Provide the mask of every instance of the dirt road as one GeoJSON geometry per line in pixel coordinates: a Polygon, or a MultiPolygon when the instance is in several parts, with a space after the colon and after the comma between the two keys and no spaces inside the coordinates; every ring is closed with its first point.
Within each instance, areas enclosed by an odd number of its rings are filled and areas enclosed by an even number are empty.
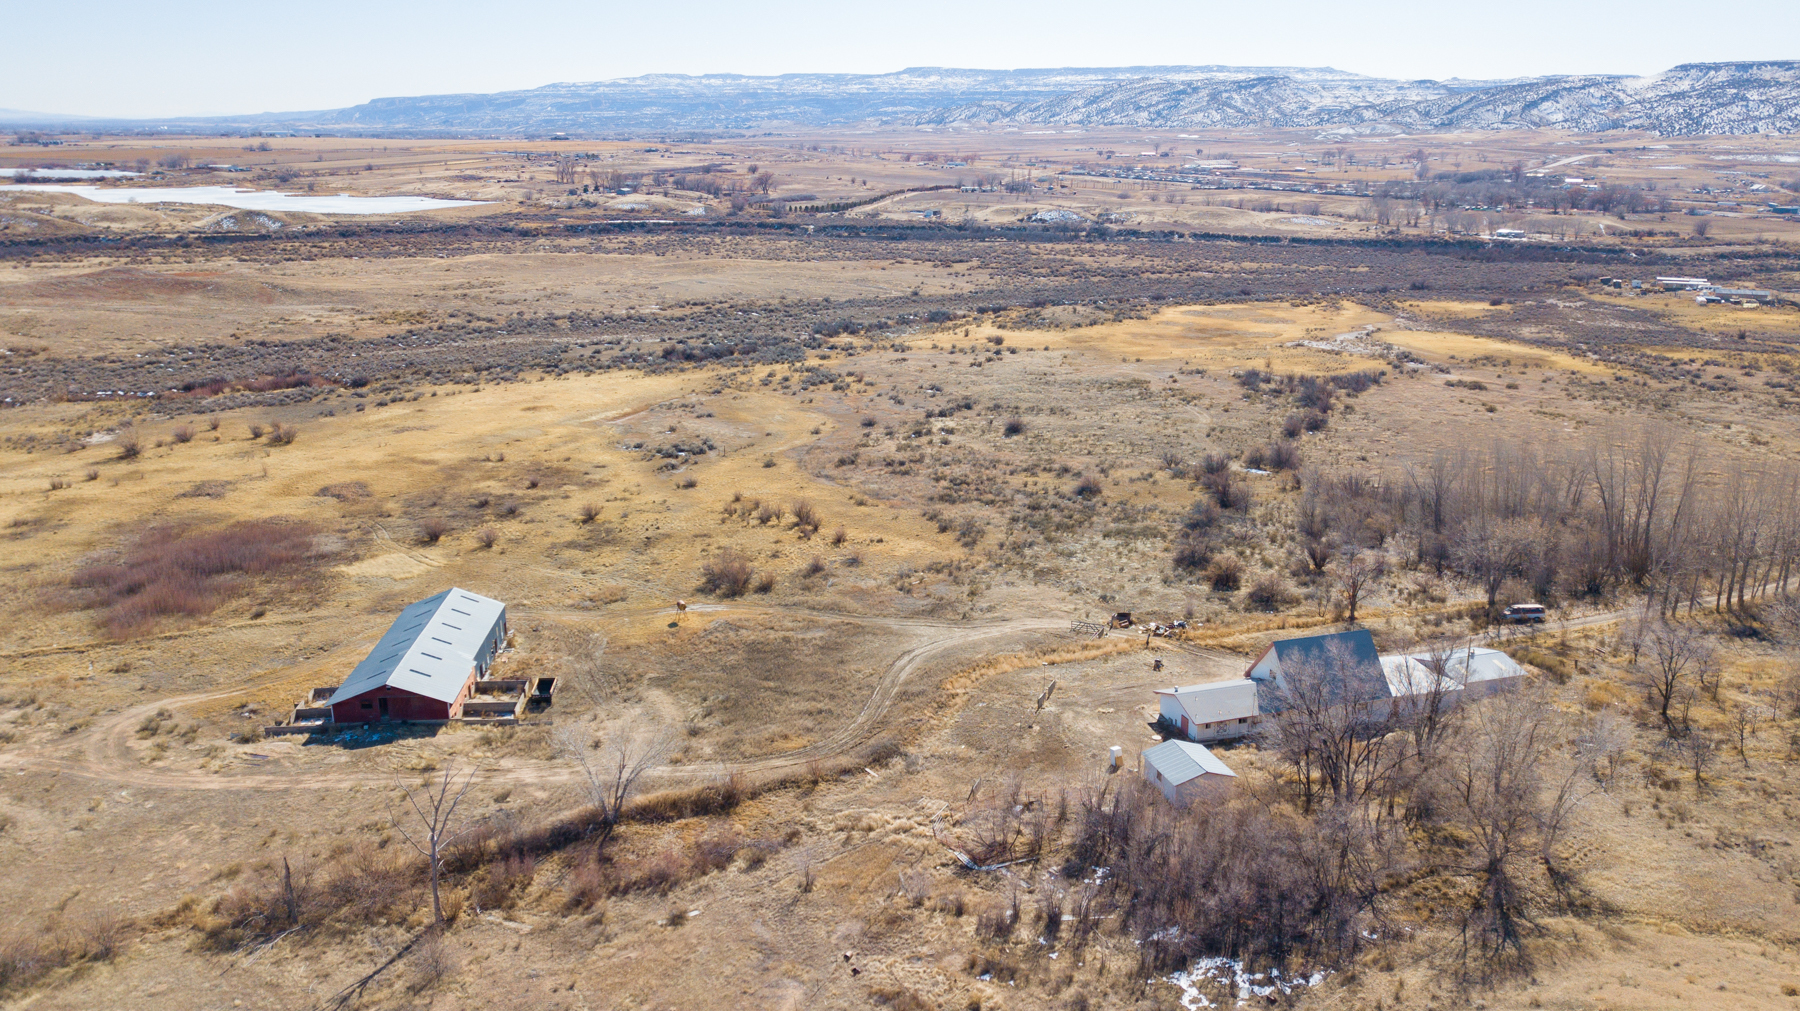
{"type": "MultiPolygon", "coordinates": [[[[280,772],[154,768],[145,765],[129,745],[139,726],[151,714],[244,694],[256,688],[255,684],[231,690],[163,698],[105,716],[81,732],[46,743],[33,743],[0,751],[0,770],[52,772],[125,786],[207,790],[318,790],[391,783],[394,770],[377,766],[351,769],[280,767],[280,772]]],[[[850,754],[876,738],[900,688],[926,664],[950,652],[1022,633],[1048,635],[1067,631],[1067,620],[1044,618],[994,619],[971,621],[862,615],[794,608],[701,604],[688,606],[687,612],[813,618],[908,634],[915,642],[890,662],[854,717],[826,738],[792,751],[730,764],[665,766],[654,777],[666,783],[718,778],[731,773],[770,776],[850,754]]],[[[485,783],[529,785],[574,781],[577,773],[564,762],[518,761],[483,773],[485,783]]],[[[1633,610],[1619,609],[1564,619],[1537,626],[1497,626],[1472,643],[1496,644],[1519,635],[1596,627],[1625,620],[1633,610]]],[[[595,621],[595,611],[520,607],[514,611],[515,620],[595,621]]],[[[609,613],[598,624],[605,626],[678,614],[672,606],[609,613]]],[[[1157,639],[1157,644],[1217,660],[1238,661],[1245,659],[1223,650],[1157,639]]]]}

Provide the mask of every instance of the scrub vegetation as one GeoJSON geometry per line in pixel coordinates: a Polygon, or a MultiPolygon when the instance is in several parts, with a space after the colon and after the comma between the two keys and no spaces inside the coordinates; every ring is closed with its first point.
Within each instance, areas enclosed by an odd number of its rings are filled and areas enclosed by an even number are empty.
{"type": "MultiPolygon", "coordinates": [[[[1796,350],[1800,313],[1787,298],[1717,306],[1628,282],[1678,274],[1782,292],[1800,275],[1787,216],[1715,207],[1713,155],[1774,156],[1778,138],[1681,138],[1625,156],[1615,141],[1525,133],[1388,145],[1263,133],[1145,145],[1130,135],[925,134],[539,141],[332,138],[110,138],[109,160],[164,166],[163,186],[236,162],[251,185],[487,200],[430,214],[336,218],[170,205],[104,204],[0,186],[0,611],[0,847],[20,872],[0,877],[0,995],[41,1008],[250,1006],[689,1007],[731,998],[757,1007],[1172,1008],[1263,1002],[1296,1007],[1788,1007],[1800,982],[1792,794],[1800,779],[1796,350]],[[1235,782],[1184,811],[1142,781],[1136,757],[1159,738],[1155,688],[1238,677],[1277,638],[1364,627],[1382,650],[1446,659],[1458,645],[1499,648],[1528,668],[1525,686],[1478,699],[1444,687],[1393,706],[1342,704],[1343,657],[1292,672],[1253,738],[1217,749],[1235,782]],[[554,700],[519,723],[268,734],[361,662],[401,607],[455,584],[507,602],[512,635],[496,669],[508,679],[555,678],[554,700]],[[1596,190],[1529,173],[1578,154],[1596,190]],[[1545,624],[1508,624],[1508,604],[1542,603],[1545,624]],[[1138,625],[1095,636],[1120,611],[1138,625]]],[[[84,137],[54,153],[99,160],[84,137]]]]}

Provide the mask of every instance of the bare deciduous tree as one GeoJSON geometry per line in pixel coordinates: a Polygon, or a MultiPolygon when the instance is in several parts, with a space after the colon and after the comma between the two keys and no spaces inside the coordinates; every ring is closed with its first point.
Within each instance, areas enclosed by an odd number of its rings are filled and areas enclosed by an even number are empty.
{"type": "Polygon", "coordinates": [[[1756,734],[1762,723],[1772,715],[1772,709],[1758,702],[1741,702],[1730,707],[1727,712],[1728,725],[1735,748],[1744,767],[1749,768],[1747,749],[1748,739],[1756,734]]]}
{"type": "Polygon", "coordinates": [[[1780,596],[1761,606],[1759,615],[1782,643],[1790,648],[1800,643],[1800,598],[1789,596],[1780,596]]]}
{"type": "Polygon", "coordinates": [[[1713,661],[1713,646],[1702,630],[1692,623],[1672,621],[1659,618],[1644,622],[1635,635],[1641,643],[1638,661],[1631,666],[1635,679],[1645,689],[1667,732],[1672,736],[1681,732],[1669,710],[1689,696],[1688,682],[1709,668],[1713,661]]]}
{"type": "Polygon", "coordinates": [[[1393,701],[1398,720],[1412,729],[1416,757],[1422,765],[1429,765],[1438,745],[1449,727],[1451,715],[1468,678],[1468,663],[1463,651],[1449,641],[1440,641],[1430,645],[1403,669],[1409,691],[1393,701]]]}
{"type": "Polygon", "coordinates": [[[1614,708],[1608,707],[1600,710],[1574,742],[1578,757],[1591,771],[1602,790],[1609,790],[1617,769],[1619,759],[1630,740],[1631,729],[1614,708]]]}
{"type": "Polygon", "coordinates": [[[1525,519],[1501,519],[1488,515],[1471,518],[1464,526],[1455,554],[1457,563],[1479,583],[1485,592],[1487,604],[1490,610],[1496,606],[1500,589],[1509,577],[1519,574],[1524,570],[1541,538],[1541,532],[1533,521],[1525,519]]]}
{"type": "MultiPolygon", "coordinates": [[[[1110,868],[1091,883],[1098,894],[1079,898],[1083,905],[1108,907],[1140,943],[1141,964],[1156,972],[1189,965],[1202,954],[1226,953],[1262,964],[1349,958],[1366,944],[1386,897],[1383,883],[1399,858],[1393,848],[1397,834],[1383,832],[1352,805],[1336,805],[1314,818],[1298,818],[1284,806],[1242,796],[1205,798],[1185,812],[1166,803],[1155,788],[1134,777],[1086,794],[1074,814],[1072,859],[1083,868],[1110,868]]],[[[1079,932],[1094,927],[1091,911],[1074,928],[1079,932]]]]}
{"type": "Polygon", "coordinates": [[[1535,908],[1525,883],[1532,862],[1543,861],[1554,879],[1562,872],[1553,862],[1554,846],[1571,811],[1581,800],[1580,782],[1587,774],[1579,764],[1548,784],[1544,773],[1552,744],[1551,708],[1535,695],[1519,692],[1499,694],[1474,707],[1462,723],[1456,747],[1448,748],[1432,771],[1447,818],[1465,838],[1465,859],[1456,870],[1475,881],[1477,897],[1463,913],[1462,938],[1464,954],[1484,975],[1509,964],[1522,968],[1528,961],[1523,942],[1535,908]]]}
{"type": "Polygon", "coordinates": [[[1697,793],[1705,788],[1704,773],[1712,766],[1715,750],[1715,743],[1710,734],[1696,728],[1692,728],[1674,743],[1685,766],[1692,772],[1697,793]]]}
{"type": "Polygon", "coordinates": [[[1403,765],[1407,750],[1389,736],[1395,725],[1396,712],[1389,700],[1388,686],[1379,669],[1372,669],[1342,642],[1334,641],[1284,664],[1279,679],[1263,687],[1271,714],[1262,727],[1280,754],[1294,767],[1304,810],[1310,813],[1319,799],[1339,803],[1363,801],[1376,794],[1403,765]]]}
{"type": "Polygon", "coordinates": [[[625,805],[637,788],[643,776],[663,761],[671,746],[667,735],[642,732],[628,725],[613,734],[603,747],[594,748],[587,733],[577,727],[565,726],[557,731],[554,738],[558,751],[575,764],[583,776],[583,786],[598,818],[598,835],[595,845],[596,853],[603,850],[617,826],[625,805]]]}
{"type": "Polygon", "coordinates": [[[1338,560],[1332,571],[1332,581],[1345,606],[1347,622],[1355,623],[1359,604],[1375,582],[1386,572],[1385,560],[1371,552],[1365,552],[1349,558],[1338,560]]]}
{"type": "Polygon", "coordinates": [[[472,826],[458,820],[457,811],[479,770],[471,769],[459,786],[455,782],[455,762],[447,761],[440,778],[435,781],[428,777],[418,788],[407,787],[396,777],[396,782],[418,824],[409,830],[408,819],[389,802],[390,819],[395,828],[409,844],[429,861],[429,878],[433,909],[434,925],[440,926],[444,923],[440,895],[440,882],[443,853],[446,847],[467,833],[472,826]]]}

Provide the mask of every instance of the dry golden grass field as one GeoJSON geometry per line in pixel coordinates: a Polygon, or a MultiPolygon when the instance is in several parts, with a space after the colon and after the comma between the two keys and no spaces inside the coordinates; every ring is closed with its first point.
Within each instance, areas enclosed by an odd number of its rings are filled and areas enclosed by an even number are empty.
{"type": "MultiPolygon", "coordinates": [[[[1202,161],[1358,184],[1414,178],[1397,148],[1276,135],[1188,138],[1174,158],[1136,158],[1152,137],[838,134],[699,143],[69,137],[56,160],[170,167],[154,182],[475,199],[473,208],[371,217],[110,203],[0,185],[0,861],[0,1007],[63,1008],[800,1008],[1788,1008],[1800,1001],[1800,667],[1790,568],[1799,557],[1794,303],[1739,307],[1601,285],[1600,278],[1692,274],[1779,292],[1795,289],[1794,220],[1740,211],[1531,212],[1377,222],[1373,197],[1194,187],[1129,175],[1125,163],[1202,161]],[[1238,775],[1230,796],[1183,817],[1136,787],[1139,752],[1158,741],[1155,688],[1238,677],[1277,638],[1366,627],[1384,652],[1459,642],[1503,647],[1529,671],[1517,692],[1460,707],[1436,744],[1414,723],[1362,735],[1368,794],[1317,806],[1290,745],[1266,734],[1217,750],[1238,775]],[[368,732],[267,735],[312,688],[339,684],[406,604],[455,585],[506,601],[513,634],[502,672],[559,679],[554,704],[514,726],[390,725],[368,732]],[[470,783],[443,877],[440,929],[403,797],[450,774],[470,783]],[[625,743],[652,757],[615,827],[604,829],[581,769],[625,743]],[[1311,981],[1273,994],[1175,974],[1215,956],[1311,981]],[[1680,634],[1690,655],[1657,705],[1655,636],[1680,634]],[[1492,605],[1536,597],[1552,608],[1544,627],[1497,626],[1492,605]],[[1574,223],[1556,237],[1497,243],[1479,233],[1552,217],[1574,223]],[[1457,774],[1484,768],[1507,787],[1458,801],[1457,774]],[[1141,624],[1097,639],[1071,630],[1120,610],[1141,624]],[[1178,898],[1170,867],[1215,875],[1178,898]]],[[[1780,138],[1638,142],[1543,135],[1421,138],[1428,174],[1568,162],[1610,183],[1708,186],[1725,164],[1779,173],[1780,138]]],[[[11,146],[0,165],[42,164],[42,152],[11,146]]]]}

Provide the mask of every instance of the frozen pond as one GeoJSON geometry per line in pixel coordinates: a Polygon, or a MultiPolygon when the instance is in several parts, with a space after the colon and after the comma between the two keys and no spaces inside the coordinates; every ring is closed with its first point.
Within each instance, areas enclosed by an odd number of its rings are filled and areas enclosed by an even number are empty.
{"type": "Polygon", "coordinates": [[[26,177],[49,180],[124,178],[135,177],[140,173],[120,170],[67,169],[23,167],[19,168],[0,168],[0,177],[26,177]]]}
{"type": "Polygon", "coordinates": [[[68,193],[101,203],[175,203],[224,206],[246,210],[350,215],[371,214],[393,214],[477,205],[484,202],[410,196],[362,197],[347,195],[293,195],[272,191],[243,190],[228,186],[145,188],[105,188],[83,185],[14,184],[0,188],[0,193],[19,189],[68,193]]]}

